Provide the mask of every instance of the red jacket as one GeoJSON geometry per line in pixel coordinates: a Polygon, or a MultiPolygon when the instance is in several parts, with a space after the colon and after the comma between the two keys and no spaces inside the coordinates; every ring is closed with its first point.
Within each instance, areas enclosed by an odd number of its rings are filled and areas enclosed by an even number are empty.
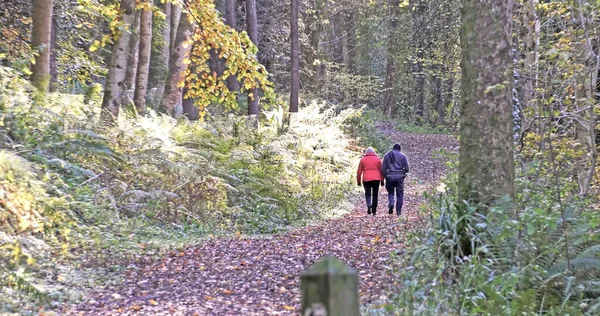
{"type": "Polygon", "coordinates": [[[376,154],[372,153],[367,153],[361,160],[357,172],[357,183],[361,183],[361,175],[362,177],[362,182],[371,181],[382,181],[383,177],[381,173],[381,169],[382,163],[380,158],[376,154]]]}

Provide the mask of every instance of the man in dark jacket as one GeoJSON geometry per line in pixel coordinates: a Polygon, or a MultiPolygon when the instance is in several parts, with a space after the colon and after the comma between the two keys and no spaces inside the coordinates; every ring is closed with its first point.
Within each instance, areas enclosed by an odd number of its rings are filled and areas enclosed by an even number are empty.
{"type": "Polygon", "coordinates": [[[409,174],[409,165],[407,157],[402,153],[400,144],[394,144],[393,149],[384,155],[382,166],[382,174],[385,180],[385,186],[388,193],[389,207],[389,214],[393,214],[394,204],[396,205],[396,213],[398,216],[402,213],[404,186],[404,181],[408,172],[409,174]],[[395,196],[397,200],[395,204],[395,196]]]}

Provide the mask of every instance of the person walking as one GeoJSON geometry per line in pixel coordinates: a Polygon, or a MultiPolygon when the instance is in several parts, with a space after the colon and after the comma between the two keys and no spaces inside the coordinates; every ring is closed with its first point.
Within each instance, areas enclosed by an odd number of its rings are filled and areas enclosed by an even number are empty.
{"type": "Polygon", "coordinates": [[[360,161],[357,172],[357,182],[358,186],[364,185],[367,208],[367,214],[371,214],[375,216],[377,211],[379,188],[380,182],[383,187],[383,177],[381,173],[382,167],[381,159],[377,156],[373,148],[370,147],[366,149],[365,154],[360,161]]]}
{"type": "Polygon", "coordinates": [[[402,153],[400,144],[393,144],[393,149],[384,155],[381,171],[385,184],[386,189],[388,193],[388,213],[393,214],[394,206],[395,204],[396,211],[396,215],[400,216],[402,211],[404,192],[404,182],[406,175],[410,170],[407,156],[402,153]]]}

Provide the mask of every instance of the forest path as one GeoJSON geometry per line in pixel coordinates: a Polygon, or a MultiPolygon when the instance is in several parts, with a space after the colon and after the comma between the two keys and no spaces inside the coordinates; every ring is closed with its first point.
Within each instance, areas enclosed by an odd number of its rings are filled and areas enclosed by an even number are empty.
{"type": "Polygon", "coordinates": [[[434,158],[434,153],[441,148],[451,149],[457,146],[454,137],[446,135],[426,135],[397,132],[391,124],[380,124],[378,128],[392,140],[401,143],[411,165],[411,175],[407,178],[403,219],[387,214],[385,188],[380,194],[380,205],[377,216],[367,215],[364,199],[347,215],[312,226],[301,228],[267,238],[256,239],[241,237],[212,240],[168,254],[156,261],[124,272],[122,284],[98,289],[89,295],[87,301],[72,307],[67,314],[107,315],[290,315],[298,313],[300,306],[299,275],[322,256],[331,255],[340,258],[358,271],[360,283],[360,295],[362,303],[373,302],[382,298],[394,288],[393,270],[398,269],[390,258],[390,253],[402,253],[404,233],[420,220],[417,210],[422,201],[421,195],[425,191],[435,188],[445,169],[444,162],[434,158]]]}

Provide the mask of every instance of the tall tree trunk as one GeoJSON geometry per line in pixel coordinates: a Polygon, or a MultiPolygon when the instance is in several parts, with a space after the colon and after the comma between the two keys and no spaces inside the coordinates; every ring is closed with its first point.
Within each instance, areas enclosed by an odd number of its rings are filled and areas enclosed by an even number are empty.
{"type": "Polygon", "coordinates": [[[168,2],[160,4],[161,9],[165,16],[164,20],[154,15],[153,20],[154,29],[157,33],[160,42],[159,47],[153,47],[151,55],[150,72],[149,86],[151,98],[150,105],[154,107],[155,110],[157,110],[162,99],[165,89],[165,83],[167,75],[171,48],[171,12],[172,4],[168,2]]]}
{"type": "Polygon", "coordinates": [[[433,79],[434,83],[435,93],[435,99],[436,109],[438,116],[438,123],[444,125],[445,125],[445,105],[443,89],[443,82],[440,74],[436,74],[433,79]]]}
{"type": "Polygon", "coordinates": [[[175,49],[172,50],[169,62],[169,69],[165,86],[165,92],[161,102],[161,106],[170,116],[177,117],[183,113],[182,102],[182,93],[183,88],[179,87],[179,83],[185,79],[184,76],[187,66],[184,62],[184,60],[189,54],[191,46],[188,42],[192,34],[193,27],[192,23],[186,14],[181,15],[181,16],[175,39],[175,49]]]}
{"type": "Polygon", "coordinates": [[[171,26],[170,43],[171,51],[174,50],[175,46],[176,38],[178,30],[178,28],[180,25],[180,20],[182,16],[182,8],[179,4],[173,3],[172,2],[171,9],[171,26]]]}
{"type": "Polygon", "coordinates": [[[525,59],[524,63],[525,69],[525,75],[523,81],[523,108],[534,106],[533,102],[535,98],[535,89],[538,76],[536,67],[539,57],[540,25],[540,21],[536,12],[536,7],[539,0],[527,0],[525,5],[526,9],[526,24],[528,27],[524,42],[525,42],[525,59]]]}
{"type": "Polygon", "coordinates": [[[412,37],[412,42],[414,46],[414,53],[412,65],[412,82],[413,84],[411,94],[416,118],[418,123],[423,123],[424,119],[425,105],[425,75],[423,61],[425,53],[424,51],[425,41],[428,33],[425,26],[425,14],[427,9],[427,5],[424,0],[410,0],[411,9],[412,37]]]}
{"type": "Polygon", "coordinates": [[[291,41],[291,79],[290,102],[289,113],[297,113],[299,109],[299,100],[300,78],[300,54],[299,31],[298,22],[299,0],[291,0],[290,23],[291,35],[290,33],[291,41]]]}
{"type": "Polygon", "coordinates": [[[146,113],[146,97],[149,75],[150,58],[152,46],[152,20],[153,12],[151,8],[151,4],[147,3],[145,5],[146,9],[142,10],[140,21],[140,30],[139,53],[135,92],[134,97],[134,102],[137,112],[142,115],[146,113]]]}
{"type": "Polygon", "coordinates": [[[389,36],[387,52],[386,73],[384,89],[383,104],[384,114],[391,118],[393,113],[394,101],[393,94],[394,96],[394,82],[395,84],[394,76],[396,69],[394,60],[394,56],[396,49],[396,40],[395,38],[397,29],[398,21],[397,21],[399,13],[399,0],[389,0],[388,4],[390,12],[389,36]]]}
{"type": "Polygon", "coordinates": [[[105,123],[114,123],[118,118],[121,102],[121,98],[124,86],[123,82],[125,78],[131,33],[131,28],[134,21],[135,0],[121,0],[120,6],[121,14],[121,21],[123,24],[123,28],[115,42],[112,49],[111,58],[108,67],[108,72],[102,104],[102,121],[105,123]]]}
{"type": "Polygon", "coordinates": [[[57,57],[56,53],[57,35],[57,29],[56,18],[53,14],[52,21],[51,37],[50,52],[50,77],[49,92],[53,92],[57,91],[58,87],[58,76],[57,57]]]}
{"type": "MultiPolygon", "coordinates": [[[[247,16],[246,20],[247,24],[247,30],[250,40],[256,45],[258,45],[258,30],[257,17],[256,0],[246,0],[246,12],[247,16]]],[[[259,113],[259,99],[258,90],[256,87],[255,89],[251,89],[248,95],[248,116],[257,116],[259,113]]]]}
{"type": "MultiPolygon", "coordinates": [[[[236,15],[236,0],[226,0],[225,7],[225,21],[228,26],[235,30],[237,28],[236,15]]],[[[236,76],[232,75],[227,78],[227,86],[230,91],[238,91],[240,88],[239,82],[236,76]]]]}
{"type": "Polygon", "coordinates": [[[514,185],[513,112],[511,90],[512,76],[511,29],[513,0],[462,0],[462,26],[460,34],[460,40],[462,52],[461,63],[462,76],[461,89],[459,169],[458,187],[459,191],[459,203],[464,200],[489,204],[504,196],[514,197],[514,185]]]}
{"type": "Polygon", "coordinates": [[[31,67],[31,81],[34,86],[41,91],[48,91],[50,76],[50,53],[51,37],[53,0],[32,0],[33,9],[32,16],[33,22],[31,44],[32,49],[37,53],[35,60],[31,67]]]}
{"type": "MultiPolygon", "coordinates": [[[[347,38],[346,42],[347,60],[347,67],[348,73],[352,76],[357,76],[356,57],[356,51],[357,47],[356,42],[356,24],[357,14],[353,8],[346,24],[346,28],[347,38]]],[[[358,97],[358,85],[354,82],[351,87],[351,93],[350,97],[355,105],[359,102],[358,97]]]]}
{"type": "Polygon", "coordinates": [[[130,100],[133,100],[133,96],[138,66],[139,48],[139,42],[140,36],[139,32],[140,28],[140,20],[141,12],[136,10],[134,13],[135,17],[134,22],[131,28],[131,34],[129,42],[129,50],[127,60],[127,66],[123,89],[127,93],[130,100]]]}

